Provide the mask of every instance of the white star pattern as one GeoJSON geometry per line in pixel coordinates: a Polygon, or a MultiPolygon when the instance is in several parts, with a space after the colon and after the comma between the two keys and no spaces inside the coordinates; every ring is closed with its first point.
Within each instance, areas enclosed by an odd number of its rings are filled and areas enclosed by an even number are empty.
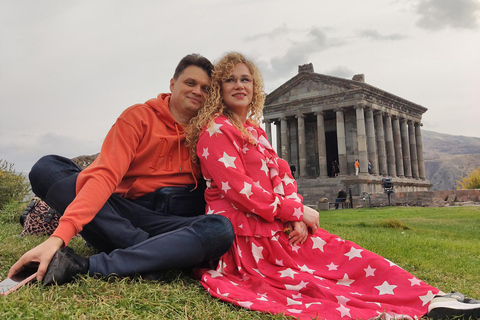
{"type": "Polygon", "coordinates": [[[336,270],[337,270],[338,266],[339,265],[335,265],[332,261],[328,266],[327,264],[327,267],[329,271],[336,270]]]}
{"type": "Polygon", "coordinates": [[[217,294],[225,297],[228,297],[229,293],[224,293],[222,294],[217,287],[217,294]]]}
{"type": "Polygon", "coordinates": [[[300,271],[309,273],[310,274],[314,274],[312,273],[316,270],[310,269],[305,265],[302,266],[298,268],[300,268],[300,271]]]}
{"type": "Polygon", "coordinates": [[[227,168],[232,167],[236,169],[236,166],[234,162],[236,159],[236,157],[230,156],[229,156],[225,151],[222,158],[218,159],[218,161],[224,163],[226,169],[227,168]]]}
{"type": "Polygon", "coordinates": [[[308,282],[301,281],[298,285],[289,285],[285,284],[285,289],[288,290],[299,291],[307,286],[308,282]]]}
{"type": "Polygon", "coordinates": [[[244,187],[239,193],[243,194],[249,199],[250,199],[249,197],[254,193],[251,190],[252,185],[246,182],[244,182],[244,187]]]}
{"type": "Polygon", "coordinates": [[[286,196],[287,199],[293,199],[298,202],[301,203],[301,199],[299,198],[297,193],[294,192],[290,195],[286,196]]]}
{"type": "Polygon", "coordinates": [[[295,179],[290,178],[287,173],[285,173],[283,178],[282,179],[282,180],[285,184],[287,187],[289,184],[293,184],[295,181],[295,179]]]}
{"type": "Polygon", "coordinates": [[[254,268],[251,269],[258,273],[261,277],[265,278],[265,274],[264,276],[258,269],[254,268]]]}
{"type": "Polygon", "coordinates": [[[343,278],[338,280],[336,284],[339,285],[345,286],[349,286],[356,280],[351,280],[346,273],[345,273],[343,278]]]}
{"type": "Polygon", "coordinates": [[[421,284],[421,280],[418,279],[414,277],[408,280],[411,282],[411,286],[419,286],[421,284]]]}
{"type": "Polygon", "coordinates": [[[323,303],[319,302],[315,302],[311,303],[307,303],[306,306],[305,304],[306,308],[308,308],[313,305],[320,305],[323,303]]]}
{"type": "Polygon", "coordinates": [[[264,171],[266,176],[268,177],[269,170],[267,165],[267,161],[263,159],[260,159],[262,164],[261,167],[260,171],[264,171]]]}
{"type": "Polygon", "coordinates": [[[218,124],[214,122],[208,127],[208,129],[207,130],[211,138],[215,133],[222,133],[220,129],[221,126],[223,126],[222,124],[218,124]]]}
{"type": "Polygon", "coordinates": [[[379,289],[379,295],[390,294],[390,295],[394,295],[394,294],[393,290],[398,286],[394,285],[390,285],[387,281],[384,281],[382,285],[378,286],[374,286],[378,291],[379,289]]]}
{"type": "Polygon", "coordinates": [[[208,214],[206,215],[214,214],[214,210],[209,207],[211,206],[208,206],[208,210],[206,214],[208,214]]]}
{"type": "Polygon", "coordinates": [[[362,258],[361,254],[360,253],[364,250],[360,249],[356,249],[352,247],[349,252],[344,255],[347,256],[348,256],[350,260],[356,257],[361,258],[362,258]]]}
{"type": "Polygon", "coordinates": [[[207,146],[207,148],[203,148],[202,158],[203,156],[206,160],[207,159],[209,155],[208,148],[207,146]]]}
{"type": "Polygon", "coordinates": [[[350,309],[343,305],[339,305],[341,306],[335,309],[340,312],[340,316],[343,317],[348,316],[346,317],[351,317],[350,313],[350,309]]]}
{"type": "Polygon", "coordinates": [[[298,253],[298,251],[301,247],[297,245],[291,245],[292,251],[294,251],[298,253]]]}
{"type": "Polygon", "coordinates": [[[313,241],[313,245],[312,249],[320,249],[323,253],[324,251],[324,245],[327,243],[322,238],[318,237],[311,237],[312,241],[313,241]]]}
{"type": "Polygon", "coordinates": [[[211,278],[222,277],[224,276],[219,272],[215,270],[208,270],[207,272],[210,274],[211,278]]]}
{"type": "Polygon", "coordinates": [[[369,264],[368,267],[365,269],[364,270],[366,273],[366,277],[373,276],[374,276],[374,272],[376,271],[376,268],[372,268],[369,264]]]}
{"type": "Polygon", "coordinates": [[[294,275],[299,273],[290,268],[287,268],[287,269],[280,271],[277,272],[280,273],[280,277],[282,278],[286,277],[290,277],[290,278],[294,279],[294,275]]]}
{"type": "Polygon", "coordinates": [[[252,250],[253,256],[256,262],[258,263],[260,259],[264,259],[262,252],[263,251],[263,247],[259,246],[256,246],[253,242],[252,245],[252,250]]]}
{"type": "Polygon", "coordinates": [[[294,211],[293,216],[294,216],[298,219],[300,219],[303,215],[302,208],[300,207],[296,208],[294,208],[294,211]]]}
{"type": "Polygon", "coordinates": [[[337,300],[340,305],[346,305],[348,301],[349,301],[351,300],[343,296],[336,296],[337,300]]]}
{"type": "Polygon", "coordinates": [[[422,296],[419,296],[419,297],[422,301],[422,306],[425,306],[427,304],[434,298],[435,294],[430,290],[429,290],[426,295],[422,296]]]}
{"type": "Polygon", "coordinates": [[[280,203],[280,199],[279,201],[278,197],[275,197],[275,199],[273,203],[269,205],[275,207],[273,208],[273,212],[275,212],[279,203],[280,203]]]}
{"type": "Polygon", "coordinates": [[[228,181],[224,182],[222,180],[221,185],[222,183],[222,188],[221,188],[224,193],[226,194],[229,189],[230,191],[231,187],[229,185],[228,181]]]}
{"type": "Polygon", "coordinates": [[[279,260],[275,259],[275,261],[276,265],[283,266],[284,266],[283,260],[279,260]]]}
{"type": "Polygon", "coordinates": [[[304,304],[300,301],[296,301],[287,297],[287,306],[292,305],[299,305],[304,304]]]}
{"type": "Polygon", "coordinates": [[[253,303],[254,302],[246,301],[237,301],[237,304],[242,307],[245,308],[250,309],[250,308],[253,303]]]}

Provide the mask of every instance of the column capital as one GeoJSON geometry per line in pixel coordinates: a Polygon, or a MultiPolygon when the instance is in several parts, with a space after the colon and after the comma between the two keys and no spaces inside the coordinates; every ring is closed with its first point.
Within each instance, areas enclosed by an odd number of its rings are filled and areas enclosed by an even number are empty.
{"type": "Polygon", "coordinates": [[[391,118],[394,116],[390,113],[384,112],[383,115],[386,117],[391,118]]]}
{"type": "Polygon", "coordinates": [[[335,113],[336,112],[342,112],[343,113],[344,112],[344,108],[340,107],[337,107],[333,109],[335,113]]]}
{"type": "Polygon", "coordinates": [[[324,115],[325,112],[322,110],[318,110],[320,111],[315,111],[314,114],[318,116],[319,115],[324,115]]]}
{"type": "Polygon", "coordinates": [[[282,121],[286,121],[287,119],[288,118],[284,115],[283,115],[279,117],[279,120],[282,121]]]}
{"type": "Polygon", "coordinates": [[[415,121],[413,120],[408,119],[407,122],[408,125],[414,125],[415,123],[415,121]]]}
{"type": "Polygon", "coordinates": [[[272,123],[274,120],[272,119],[265,119],[265,117],[262,121],[263,123],[268,124],[272,123]]]}
{"type": "Polygon", "coordinates": [[[295,114],[295,118],[299,119],[300,118],[305,118],[305,114],[304,113],[300,113],[296,115],[295,114]]]}
{"type": "Polygon", "coordinates": [[[360,104],[356,104],[352,107],[356,110],[357,109],[364,109],[367,107],[362,103],[358,103],[360,104]]]}

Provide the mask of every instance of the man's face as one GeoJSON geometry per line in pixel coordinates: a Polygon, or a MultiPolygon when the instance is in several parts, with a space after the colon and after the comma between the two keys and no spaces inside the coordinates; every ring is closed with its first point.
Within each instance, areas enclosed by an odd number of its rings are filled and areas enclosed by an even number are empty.
{"type": "Polygon", "coordinates": [[[201,68],[192,65],[186,68],[177,79],[171,79],[170,84],[170,89],[172,93],[169,104],[172,115],[180,122],[187,123],[192,117],[196,116],[200,108],[203,106],[210,83],[210,79],[207,73],[201,68]]]}

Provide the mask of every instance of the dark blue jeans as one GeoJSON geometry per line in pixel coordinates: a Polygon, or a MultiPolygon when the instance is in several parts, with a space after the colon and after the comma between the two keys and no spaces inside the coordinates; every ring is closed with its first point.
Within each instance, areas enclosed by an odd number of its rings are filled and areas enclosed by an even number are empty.
{"type": "MultiPolygon", "coordinates": [[[[145,197],[137,202],[113,194],[91,222],[84,226],[80,234],[88,243],[103,252],[93,255],[89,259],[90,265],[88,273],[93,274],[128,276],[165,270],[191,267],[207,261],[216,260],[228,250],[233,242],[234,234],[230,221],[225,217],[217,215],[202,215],[191,217],[171,215],[149,209],[156,205],[145,203],[145,197]]],[[[76,195],[76,179],[81,169],[69,159],[54,155],[50,155],[41,158],[32,168],[29,176],[33,192],[62,215],[76,195]]]]}

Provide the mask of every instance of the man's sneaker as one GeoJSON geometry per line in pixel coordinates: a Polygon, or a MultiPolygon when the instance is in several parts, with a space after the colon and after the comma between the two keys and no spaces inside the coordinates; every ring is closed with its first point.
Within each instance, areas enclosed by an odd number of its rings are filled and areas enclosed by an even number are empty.
{"type": "Polygon", "coordinates": [[[54,284],[61,285],[65,283],[71,282],[76,275],[80,274],[84,274],[88,273],[89,262],[88,258],[83,257],[76,254],[74,250],[69,247],[64,248],[56,251],[48,267],[45,275],[42,282],[45,286],[54,284]]]}
{"type": "Polygon", "coordinates": [[[468,298],[461,293],[453,292],[445,295],[436,295],[429,304],[427,316],[434,319],[480,319],[480,301],[468,298]]]}

